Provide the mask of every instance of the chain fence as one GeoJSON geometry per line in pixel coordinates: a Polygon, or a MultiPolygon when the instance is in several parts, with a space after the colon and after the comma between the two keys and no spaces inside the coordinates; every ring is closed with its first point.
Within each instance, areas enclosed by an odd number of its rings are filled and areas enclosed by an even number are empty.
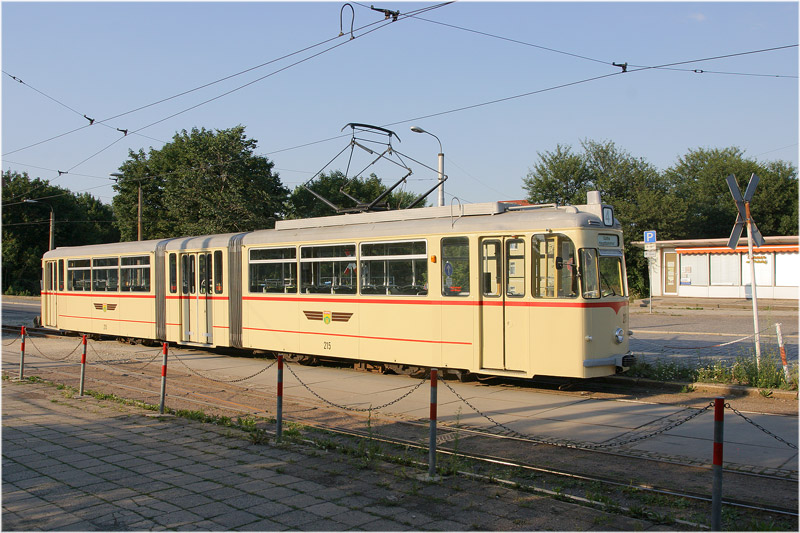
{"type": "Polygon", "coordinates": [[[58,362],[62,362],[67,360],[83,345],[82,339],[79,339],[77,346],[70,352],[66,356],[60,357],[48,355],[41,350],[35,343],[32,336],[26,334],[26,341],[37,351],[39,355],[51,361],[58,362]]]}
{"type": "Polygon", "coordinates": [[[426,383],[426,380],[421,380],[407,391],[399,397],[380,406],[371,406],[367,408],[357,408],[335,403],[323,397],[315,391],[313,390],[304,382],[301,379],[288,364],[284,361],[284,365],[300,384],[309,392],[314,396],[326,404],[339,409],[356,412],[371,412],[383,409],[397,403],[407,397],[426,383]]]}
{"type": "Polygon", "coordinates": [[[675,428],[689,421],[706,412],[713,406],[713,402],[699,409],[686,409],[692,411],[690,414],[663,427],[643,435],[638,435],[620,440],[618,436],[614,442],[592,444],[565,439],[552,439],[524,434],[494,419],[474,406],[446,382],[441,382],[463,403],[477,414],[503,430],[508,434],[524,440],[532,441],[538,444],[546,444],[563,447],[582,449],[604,449],[622,446],[650,438],[675,428]]]}
{"type": "MultiPolygon", "coordinates": [[[[536,443],[586,450],[601,450],[621,447],[651,438],[676,428],[694,419],[708,411],[713,405],[713,401],[701,408],[685,408],[682,412],[660,420],[661,426],[648,432],[629,436],[621,435],[608,442],[595,444],[567,439],[558,439],[524,434],[498,421],[474,405],[444,380],[439,381],[460,401],[480,417],[491,423],[490,431],[497,428],[505,434],[536,443]]],[[[387,408],[405,399],[430,380],[424,379],[409,388],[398,397],[381,405],[361,408],[336,403],[324,397],[309,386],[285,360],[284,365],[302,387],[319,400],[332,407],[351,412],[372,412],[387,408]]],[[[239,383],[253,378],[264,373],[274,366],[277,361],[272,362],[263,368],[252,374],[241,378],[227,379],[219,379],[192,369],[178,352],[173,352],[174,358],[192,374],[207,380],[222,383],[239,383]]],[[[752,339],[753,334],[715,345],[698,346],[656,345],[662,350],[662,355],[667,350],[701,350],[725,348],[752,339]]],[[[791,448],[797,450],[797,445],[787,441],[754,421],[726,402],[725,407],[749,424],[769,436],[791,448]]],[[[63,356],[45,352],[37,346],[33,336],[27,335],[26,339],[39,355],[51,361],[62,362],[67,360],[81,348],[83,342],[80,338],[77,344],[70,352],[63,356]]],[[[130,359],[124,361],[107,359],[94,347],[93,343],[86,342],[101,364],[111,365],[130,362],[130,359]]],[[[141,370],[154,362],[163,354],[160,347],[151,358],[142,361],[141,370]]],[[[18,341],[22,335],[18,335],[11,343],[18,341]]],[[[777,347],[777,336],[773,336],[775,344],[777,347]]],[[[144,350],[136,353],[147,353],[151,350],[144,350]]]]}
{"type": "Polygon", "coordinates": [[[779,436],[773,433],[757,423],[752,420],[736,409],[729,404],[731,403],[726,403],[724,408],[729,409],[748,423],[778,441],[781,442],[791,448],[797,450],[798,446],[785,440],[779,436]]]}
{"type": "MultiPolygon", "coordinates": [[[[155,354],[149,359],[143,361],[135,360],[136,363],[143,363],[139,366],[130,368],[135,371],[142,370],[154,362],[162,355],[161,348],[156,349],[151,349],[140,351],[134,353],[147,353],[155,350],[155,354]]],[[[119,364],[130,364],[131,362],[130,358],[113,360],[105,359],[94,347],[93,343],[88,343],[91,350],[97,357],[101,363],[109,366],[113,366],[119,364]]]]}
{"type": "Polygon", "coordinates": [[[8,347],[14,344],[20,340],[21,336],[22,335],[18,333],[11,339],[7,342],[5,342],[1,345],[4,347],[8,347]]]}
{"type": "Polygon", "coordinates": [[[207,375],[202,374],[188,366],[177,352],[172,352],[178,362],[191,373],[201,378],[220,383],[239,383],[253,378],[265,372],[274,366],[277,361],[274,361],[265,367],[250,375],[245,377],[226,380],[214,378],[207,375]]]}

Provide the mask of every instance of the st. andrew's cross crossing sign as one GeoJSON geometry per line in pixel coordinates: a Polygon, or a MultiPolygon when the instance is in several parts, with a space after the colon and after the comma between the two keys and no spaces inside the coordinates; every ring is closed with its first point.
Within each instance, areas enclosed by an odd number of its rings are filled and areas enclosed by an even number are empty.
{"type": "Polygon", "coordinates": [[[748,233],[752,238],[756,245],[760,247],[764,245],[764,239],[750,215],[750,203],[760,178],[755,174],[752,175],[743,197],[740,191],[738,184],[733,174],[726,178],[731,193],[735,201],[738,211],[737,218],[728,243],[728,247],[735,250],[742,233],[745,224],[748,224],[748,233]]]}
{"type": "Polygon", "coordinates": [[[737,218],[728,243],[728,247],[735,250],[742,233],[744,225],[747,224],[748,230],[748,256],[750,267],[750,280],[754,322],[754,337],[757,368],[760,368],[760,341],[756,281],[755,264],[753,254],[753,243],[760,247],[764,245],[765,241],[752,218],[750,208],[750,204],[759,180],[758,176],[753,173],[743,196],[742,196],[734,175],[729,175],[726,179],[731,193],[735,201],[738,211],[737,218]]]}

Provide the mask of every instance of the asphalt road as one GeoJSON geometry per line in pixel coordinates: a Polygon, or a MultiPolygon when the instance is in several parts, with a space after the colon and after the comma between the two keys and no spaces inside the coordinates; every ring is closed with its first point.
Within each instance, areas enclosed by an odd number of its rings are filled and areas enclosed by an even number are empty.
{"type": "MultiPolygon", "coordinates": [[[[721,358],[732,359],[749,354],[754,348],[754,324],[752,312],[747,310],[725,309],[716,310],[665,309],[652,313],[638,310],[631,313],[630,328],[634,333],[630,345],[632,351],[651,357],[675,357],[694,362],[708,358],[721,358]]],[[[763,311],[759,313],[759,331],[762,353],[778,353],[776,329],[775,324],[780,322],[788,361],[798,361],[798,314],[793,312],[763,311]]]]}

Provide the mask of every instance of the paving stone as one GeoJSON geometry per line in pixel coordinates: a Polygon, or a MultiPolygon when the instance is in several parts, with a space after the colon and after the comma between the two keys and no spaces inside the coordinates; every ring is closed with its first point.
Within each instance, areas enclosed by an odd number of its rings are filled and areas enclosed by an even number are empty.
{"type": "MultiPolygon", "coordinates": [[[[44,384],[2,384],[3,435],[2,530],[133,530],[274,531],[292,529],[315,531],[364,530],[377,531],[491,529],[552,528],[554,523],[546,510],[559,503],[549,499],[531,500],[522,513],[516,491],[472,483],[423,484],[396,478],[389,472],[397,467],[376,464],[367,469],[334,453],[319,454],[295,444],[254,446],[225,436],[225,431],[185,419],[156,420],[144,417],[141,409],[86,397],[67,404],[49,402],[48,395],[58,393],[44,384]],[[495,513],[518,517],[521,524],[480,511],[488,498],[495,513]],[[481,502],[477,509],[462,511],[472,500],[481,502]],[[548,517],[548,521],[534,521],[538,505],[539,515],[548,517]],[[23,396],[23,392],[40,394],[38,400],[23,396]]],[[[581,508],[579,512],[563,512],[565,529],[575,530],[596,529],[597,510],[581,508]]],[[[650,524],[616,518],[604,524],[613,529],[647,529],[650,524]]]]}
{"type": "Polygon", "coordinates": [[[233,529],[256,521],[262,518],[243,510],[231,510],[231,511],[215,517],[210,520],[228,529],[233,529]]]}
{"type": "Polygon", "coordinates": [[[252,506],[247,509],[248,511],[261,517],[272,517],[286,513],[292,512],[293,508],[283,503],[268,501],[261,501],[263,502],[252,506]]]}
{"type": "Polygon", "coordinates": [[[318,516],[302,510],[293,510],[271,517],[277,521],[293,528],[303,529],[303,525],[318,520],[318,516]]]}
{"type": "Polygon", "coordinates": [[[336,515],[333,519],[351,527],[357,527],[375,520],[376,516],[368,513],[356,510],[350,510],[349,512],[336,515]]]}

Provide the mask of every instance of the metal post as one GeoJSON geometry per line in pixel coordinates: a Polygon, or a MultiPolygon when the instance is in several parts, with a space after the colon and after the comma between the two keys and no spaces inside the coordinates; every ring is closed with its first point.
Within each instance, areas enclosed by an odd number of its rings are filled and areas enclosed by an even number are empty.
{"type": "Polygon", "coordinates": [[[278,368],[277,375],[277,410],[276,433],[276,439],[280,439],[282,435],[282,426],[283,404],[283,354],[278,354],[277,359],[278,368]]]}
{"type": "Polygon", "coordinates": [[[49,250],[53,250],[55,248],[54,245],[54,211],[51,206],[50,222],[49,241],[49,250]]]}
{"type": "Polygon", "coordinates": [[[444,193],[444,154],[440,152],[438,155],[438,179],[439,183],[438,192],[438,206],[445,206],[444,193]]]}
{"type": "Polygon", "coordinates": [[[138,222],[137,227],[138,241],[142,241],[142,189],[141,180],[138,180],[138,222]]]}
{"type": "Polygon", "coordinates": [[[82,337],[82,343],[83,347],[81,361],[80,383],[79,388],[79,396],[84,396],[85,375],[85,371],[87,351],[87,338],[85,334],[82,337]]]}
{"type": "Polygon", "coordinates": [[[161,391],[159,413],[163,415],[165,411],[166,382],[167,365],[168,347],[168,343],[164,341],[163,346],[163,353],[162,364],[161,377],[162,375],[161,384],[161,391]]]}
{"type": "Polygon", "coordinates": [[[654,268],[655,263],[656,262],[648,257],[648,264],[649,286],[649,314],[652,314],[652,298],[653,300],[652,291],[652,272],[654,268]]]}
{"type": "Polygon", "coordinates": [[[25,326],[22,326],[21,331],[21,353],[19,369],[19,379],[21,382],[24,378],[24,367],[25,345],[26,330],[25,326]]]}
{"type": "Polygon", "coordinates": [[[791,378],[790,373],[788,369],[785,346],[783,340],[782,334],[781,323],[775,323],[776,329],[777,337],[781,359],[785,377],[787,383],[791,383],[791,378]]]}
{"type": "Polygon", "coordinates": [[[429,465],[428,474],[429,478],[434,478],[436,473],[436,436],[437,414],[437,389],[438,369],[432,367],[430,375],[430,423],[429,446],[429,465]]]}
{"type": "Polygon", "coordinates": [[[751,282],[753,315],[754,319],[754,338],[757,367],[760,371],[760,360],[761,354],[758,311],[755,269],[753,253],[753,223],[750,210],[750,203],[745,201],[746,221],[748,229],[748,254],[750,265],[751,282]]]}
{"type": "Polygon", "coordinates": [[[714,428],[713,461],[712,469],[713,475],[712,500],[712,512],[711,529],[715,531],[721,531],[722,488],[723,463],[724,419],[724,398],[720,397],[714,399],[714,428]]]}

